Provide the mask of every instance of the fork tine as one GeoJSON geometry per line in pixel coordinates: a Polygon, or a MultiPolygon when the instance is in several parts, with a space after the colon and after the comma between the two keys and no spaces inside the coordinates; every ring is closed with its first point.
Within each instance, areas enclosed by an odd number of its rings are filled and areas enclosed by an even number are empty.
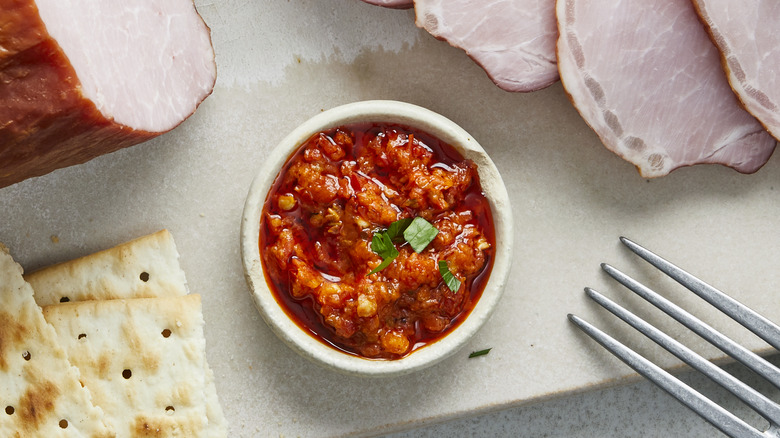
{"type": "Polygon", "coordinates": [[[738,322],[766,341],[776,349],[780,350],[780,327],[732,298],[689,273],[627,238],[621,236],[620,241],[632,251],[651,264],[738,322]]]}
{"type": "Polygon", "coordinates": [[[730,339],[686,311],[647,287],[615,268],[607,264],[602,264],[602,269],[614,279],[679,322],[692,331],[735,359],[742,363],[766,379],[776,387],[780,389],[780,370],[756,354],[730,339]]]}
{"type": "Polygon", "coordinates": [[[682,360],[723,387],[753,408],[773,424],[780,424],[780,407],[763,395],[683,345],[663,332],[601,294],[590,288],[586,288],[586,294],[597,303],[682,360]]]}
{"type": "Polygon", "coordinates": [[[721,431],[734,438],[755,437],[764,437],[762,433],[720,406],[705,397],[678,379],[597,328],[575,315],[569,314],[568,318],[589,336],[633,369],[671,395],[721,431]]]}

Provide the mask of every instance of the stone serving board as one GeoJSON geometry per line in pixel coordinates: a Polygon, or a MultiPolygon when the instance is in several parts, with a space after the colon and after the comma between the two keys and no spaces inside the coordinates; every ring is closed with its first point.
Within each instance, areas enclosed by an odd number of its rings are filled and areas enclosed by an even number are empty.
{"type": "Polygon", "coordinates": [[[775,320],[780,320],[777,286],[780,282],[780,235],[777,231],[780,162],[776,156],[755,175],[742,175],[721,165],[683,168],[655,181],[641,178],[633,166],[608,151],[577,114],[559,83],[530,95],[501,92],[465,54],[415,28],[413,11],[384,9],[355,0],[196,0],[196,5],[211,29],[218,62],[216,89],[192,117],[175,130],[155,140],[0,190],[0,238],[26,270],[87,254],[166,227],[174,234],[191,291],[203,295],[208,356],[233,437],[373,435],[476,413],[538,401],[635,379],[633,372],[569,324],[566,313],[576,313],[630,343],[665,367],[676,368],[678,362],[586,300],[582,288],[589,285],[616,299],[710,357],[719,357],[718,352],[605,277],[598,265],[605,261],[622,268],[759,352],[767,346],[623,249],[617,238],[623,234],[660,253],[775,320]],[[427,370],[398,378],[366,379],[333,373],[304,360],[278,340],[256,312],[241,270],[239,228],[245,195],[265,156],[291,129],[318,112],[345,103],[370,99],[393,99],[421,105],[450,118],[471,133],[491,155],[508,186],[515,220],[515,254],[508,288],[494,316],[462,352],[427,370]],[[470,351],[493,348],[488,356],[468,360],[470,351]]]}

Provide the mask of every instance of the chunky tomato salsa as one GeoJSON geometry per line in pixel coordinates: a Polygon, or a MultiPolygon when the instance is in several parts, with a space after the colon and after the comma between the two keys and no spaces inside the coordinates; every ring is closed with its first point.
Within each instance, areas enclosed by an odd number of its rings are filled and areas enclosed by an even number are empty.
{"type": "Polygon", "coordinates": [[[343,351],[366,358],[397,359],[444,336],[466,317],[481,295],[493,264],[495,237],[491,210],[480,185],[476,164],[463,158],[454,148],[426,134],[395,125],[363,124],[345,126],[319,133],[304,143],[287,161],[270,190],[264,206],[260,237],[261,256],[268,283],[278,301],[299,325],[324,342],[343,351]]]}

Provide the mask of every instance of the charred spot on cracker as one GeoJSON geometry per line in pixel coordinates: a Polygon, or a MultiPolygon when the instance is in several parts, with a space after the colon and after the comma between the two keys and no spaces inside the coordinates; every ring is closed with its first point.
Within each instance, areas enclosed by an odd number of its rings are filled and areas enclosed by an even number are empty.
{"type": "Polygon", "coordinates": [[[142,272],[140,275],[140,280],[144,282],[148,282],[150,276],[148,272],[142,272]]]}
{"type": "Polygon", "coordinates": [[[122,375],[125,379],[129,379],[132,375],[132,371],[129,369],[125,369],[124,371],[123,369],[122,375]]]}
{"type": "Polygon", "coordinates": [[[171,335],[172,331],[166,328],[161,333],[161,334],[164,338],[168,338],[171,335]]]}
{"type": "Polygon", "coordinates": [[[55,401],[60,395],[59,388],[50,380],[30,385],[19,401],[19,413],[25,423],[36,429],[41,422],[45,421],[47,416],[54,411],[55,405],[55,401]]]}
{"type": "Polygon", "coordinates": [[[31,358],[31,353],[29,351],[25,351],[22,353],[22,357],[27,361],[29,361],[31,358]]]}
{"type": "Polygon", "coordinates": [[[172,406],[167,406],[165,409],[166,413],[170,415],[171,415],[175,412],[175,408],[172,406]]]}
{"type": "Polygon", "coordinates": [[[87,335],[84,333],[82,333],[78,335],[78,339],[80,340],[81,339],[86,338],[87,335]]]}
{"type": "Polygon", "coordinates": [[[65,419],[61,419],[59,422],[59,424],[60,428],[65,429],[68,427],[68,421],[65,419]]]}
{"type": "Polygon", "coordinates": [[[64,296],[62,297],[61,297],[59,301],[61,302],[59,303],[65,303],[70,301],[69,297],[65,296],[64,296]]]}
{"type": "MultiPolygon", "coordinates": [[[[11,346],[22,344],[28,335],[28,329],[22,324],[18,323],[15,317],[8,313],[4,312],[0,312],[0,336],[0,370],[6,370],[8,367],[7,359],[4,353],[7,348],[10,352],[11,346]]],[[[22,354],[26,354],[29,356],[28,351],[22,354]]],[[[30,359],[25,356],[26,361],[30,359]]]]}
{"type": "Polygon", "coordinates": [[[13,415],[15,411],[15,409],[14,407],[9,405],[5,409],[6,414],[9,415],[13,415]]]}

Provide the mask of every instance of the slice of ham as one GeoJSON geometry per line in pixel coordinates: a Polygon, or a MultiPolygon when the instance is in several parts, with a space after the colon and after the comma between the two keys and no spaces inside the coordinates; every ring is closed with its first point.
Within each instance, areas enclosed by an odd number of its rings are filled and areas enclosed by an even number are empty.
{"type": "Polygon", "coordinates": [[[216,77],[216,64],[209,30],[195,9],[192,0],[105,0],[97,2],[85,0],[0,0],[0,136],[0,188],[66,166],[82,163],[97,156],[150,139],[174,128],[187,118],[212,91],[216,77]]]}
{"type": "Polygon", "coordinates": [[[710,41],[689,0],[615,2],[611,0],[561,0],[556,4],[560,36],[558,43],[558,59],[562,82],[573,103],[584,119],[597,133],[607,148],[637,166],[643,177],[662,176],[677,168],[702,163],[720,163],[744,173],[754,173],[769,159],[776,143],[754,118],[741,108],[720,67],[717,49],[710,41]]]}
{"type": "Polygon", "coordinates": [[[780,19],[780,3],[775,0],[761,0],[737,2],[722,0],[694,0],[694,5],[712,40],[720,51],[722,64],[732,88],[748,112],[755,116],[776,139],[780,139],[780,58],[780,35],[777,30],[780,19]]]}
{"type": "Polygon", "coordinates": [[[381,6],[389,8],[398,9],[408,9],[414,6],[414,0],[362,0],[365,2],[374,5],[381,6]]]}
{"type": "Polygon", "coordinates": [[[483,68],[494,83],[506,91],[527,92],[542,89],[556,82],[559,77],[556,63],[555,46],[557,35],[554,0],[494,0],[486,2],[475,2],[471,0],[414,0],[416,24],[435,37],[463,50],[483,68]]]}

